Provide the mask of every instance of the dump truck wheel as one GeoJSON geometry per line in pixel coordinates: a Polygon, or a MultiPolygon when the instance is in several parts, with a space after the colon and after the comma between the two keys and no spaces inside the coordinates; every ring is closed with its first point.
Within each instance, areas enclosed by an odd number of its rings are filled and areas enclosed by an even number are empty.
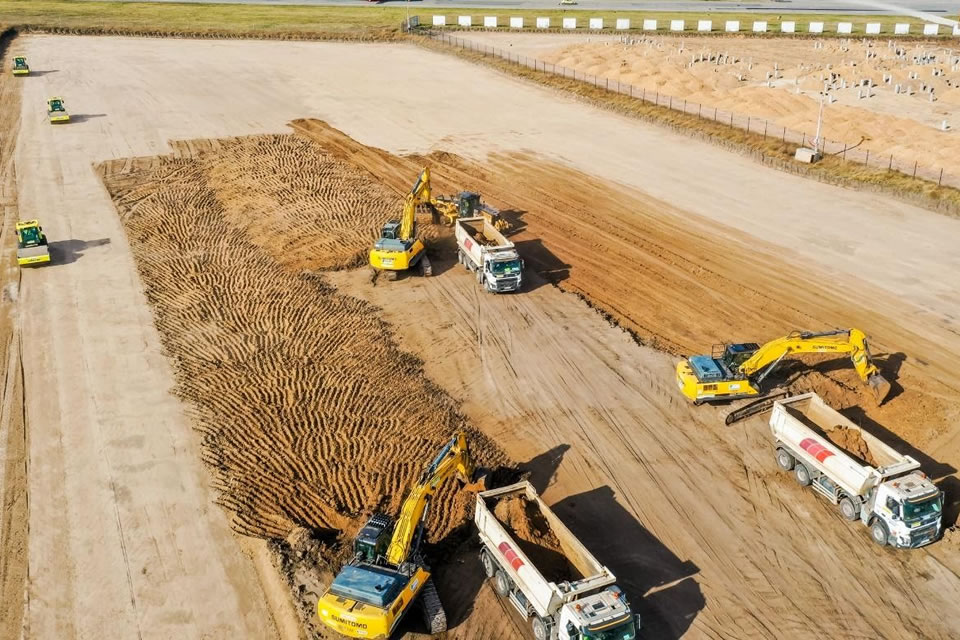
{"type": "Polygon", "coordinates": [[[485,550],[481,552],[481,562],[483,566],[485,574],[488,578],[492,578],[495,575],[497,568],[493,560],[488,552],[485,550]]]}
{"type": "Polygon", "coordinates": [[[776,453],[777,465],[783,470],[788,472],[794,469],[795,464],[795,460],[793,456],[783,448],[778,448],[776,453]]]}
{"type": "Polygon", "coordinates": [[[511,590],[509,578],[506,576],[502,570],[497,570],[494,577],[494,586],[497,593],[502,597],[507,597],[511,590]]]}
{"type": "Polygon", "coordinates": [[[531,626],[535,640],[549,640],[549,632],[547,626],[539,616],[534,615],[531,622],[531,626]]]}
{"type": "Polygon", "coordinates": [[[885,524],[882,520],[876,519],[871,525],[870,529],[871,533],[871,538],[878,544],[882,546],[887,546],[889,534],[885,524]]]}
{"type": "Polygon", "coordinates": [[[850,521],[854,521],[858,519],[859,515],[859,510],[853,500],[849,496],[844,496],[839,503],[840,510],[844,518],[850,521]]]}
{"type": "Polygon", "coordinates": [[[802,464],[797,464],[794,470],[796,479],[798,483],[802,486],[809,486],[811,483],[811,479],[810,474],[807,468],[802,464]]]}

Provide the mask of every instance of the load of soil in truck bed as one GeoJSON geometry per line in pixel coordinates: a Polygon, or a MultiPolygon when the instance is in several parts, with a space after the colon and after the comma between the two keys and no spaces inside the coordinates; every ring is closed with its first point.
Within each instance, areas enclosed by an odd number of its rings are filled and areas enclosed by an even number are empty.
{"type": "Polygon", "coordinates": [[[516,495],[500,500],[493,509],[494,514],[507,531],[518,543],[523,552],[541,573],[547,581],[558,583],[582,579],[583,577],[567,558],[556,535],[541,512],[537,503],[529,500],[522,496],[516,495]]]}
{"type": "Polygon", "coordinates": [[[826,436],[837,446],[844,450],[853,457],[871,466],[875,467],[879,466],[862,434],[858,431],[842,425],[836,425],[834,428],[826,432],[826,436]]]}

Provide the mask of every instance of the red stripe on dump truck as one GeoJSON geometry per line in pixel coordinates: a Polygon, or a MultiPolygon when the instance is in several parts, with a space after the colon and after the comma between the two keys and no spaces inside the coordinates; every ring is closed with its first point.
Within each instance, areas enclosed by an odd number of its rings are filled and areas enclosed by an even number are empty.
{"type": "Polygon", "coordinates": [[[821,464],[827,458],[835,454],[821,444],[812,438],[805,438],[800,443],[801,448],[802,448],[816,458],[821,464]]]}
{"type": "Polygon", "coordinates": [[[518,569],[526,563],[522,560],[518,555],[514,549],[506,542],[502,542],[498,545],[498,549],[508,562],[512,566],[514,570],[520,570],[518,569]]]}

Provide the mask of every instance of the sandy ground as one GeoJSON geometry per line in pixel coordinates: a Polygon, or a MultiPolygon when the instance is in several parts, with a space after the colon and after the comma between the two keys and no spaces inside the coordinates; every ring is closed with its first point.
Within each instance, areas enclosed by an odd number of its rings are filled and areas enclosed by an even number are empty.
{"type": "Polygon", "coordinates": [[[592,76],[620,81],[640,89],[703,105],[705,114],[717,109],[756,118],[761,132],[767,120],[771,133],[782,127],[815,135],[821,94],[826,80],[835,99],[824,114],[823,136],[830,140],[858,146],[858,153],[868,149],[875,162],[893,154],[895,167],[912,170],[914,161],[931,170],[944,168],[946,175],[960,176],[960,57],[960,49],[913,43],[831,39],[821,40],[777,38],[647,36],[631,38],[626,44],[617,37],[488,33],[462,33],[462,37],[592,76]],[[870,97],[862,84],[865,79],[871,81],[870,97]]]}
{"type": "MultiPolygon", "coordinates": [[[[117,215],[90,165],[110,158],[167,153],[166,140],[280,131],[292,117],[321,116],[359,140],[398,152],[443,148],[483,160],[488,152],[532,150],[610,181],[593,180],[599,194],[632,185],[677,207],[664,214],[665,227],[683,226],[685,213],[722,249],[727,241],[749,263],[752,235],[799,274],[806,260],[819,266],[812,278],[826,291],[874,288],[897,322],[920,334],[953,332],[960,305],[945,274],[957,270],[956,221],[882,198],[833,188],[757,167],[742,158],[592,109],[459,61],[397,46],[36,37],[22,41],[34,67],[51,71],[25,84],[17,172],[21,210],[41,212],[61,265],[25,274],[21,300],[30,456],[30,585],[27,617],[32,635],[162,636],[219,633],[246,623],[249,637],[268,636],[270,624],[250,564],[237,553],[222,513],[212,505],[193,437],[171,390],[171,380],[117,215]],[[78,118],[70,127],[50,128],[41,107],[48,92],[61,94],[78,118]],[[445,84],[443,93],[420,90],[424,67],[445,84]],[[119,61],[108,76],[98,72],[104,59],[119,61]]],[[[558,457],[564,460],[547,494],[619,574],[634,598],[653,590],[640,607],[664,633],[766,637],[816,628],[828,635],[883,635],[902,624],[918,637],[949,637],[958,582],[949,555],[937,549],[906,555],[874,549],[810,494],[797,494],[788,481],[772,478],[763,427],[718,431],[720,411],[688,409],[673,389],[672,357],[637,345],[574,298],[545,285],[521,296],[479,297],[470,278],[450,270],[427,282],[400,282],[407,289],[362,288],[357,274],[343,275],[345,287],[373,298],[427,362],[427,374],[463,401],[470,418],[518,459],[530,459],[548,479],[558,457]],[[627,533],[613,541],[596,539],[596,519],[612,520],[627,533]],[[831,579],[831,566],[855,573],[857,584],[831,579]],[[412,304],[384,304],[405,295],[412,304]]]]}

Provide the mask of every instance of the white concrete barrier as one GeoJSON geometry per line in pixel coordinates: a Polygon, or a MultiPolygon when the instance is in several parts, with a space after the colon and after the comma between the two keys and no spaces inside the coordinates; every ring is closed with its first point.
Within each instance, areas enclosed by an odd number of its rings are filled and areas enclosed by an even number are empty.
{"type": "Polygon", "coordinates": [[[866,23],[866,33],[872,35],[877,35],[881,33],[881,23],[866,23]]]}
{"type": "Polygon", "coordinates": [[[537,28],[542,29],[546,29],[550,28],[550,17],[537,17],[536,22],[537,28]]]}
{"type": "Polygon", "coordinates": [[[697,30],[700,32],[708,32],[712,31],[712,20],[698,20],[697,30]]]}
{"type": "Polygon", "coordinates": [[[484,27],[489,28],[496,28],[498,25],[498,20],[497,16],[484,16],[484,27]]]}
{"type": "Polygon", "coordinates": [[[808,33],[823,33],[824,23],[822,22],[810,22],[808,25],[808,33]]]}
{"type": "Polygon", "coordinates": [[[939,25],[934,23],[928,23],[923,25],[923,35],[938,35],[939,31],[939,25]]]}
{"type": "Polygon", "coordinates": [[[851,34],[853,25],[849,22],[840,22],[837,26],[837,33],[842,34],[851,34]]]}
{"type": "Polygon", "coordinates": [[[616,30],[629,30],[631,27],[631,23],[630,19],[616,19],[616,30]]]}
{"type": "Polygon", "coordinates": [[[740,32],[740,21],[725,21],[725,32],[740,32]]]}
{"type": "Polygon", "coordinates": [[[653,19],[643,19],[643,31],[657,31],[657,20],[653,19]]]}
{"type": "Polygon", "coordinates": [[[604,29],[604,22],[603,18],[589,18],[589,29],[604,29]]]}
{"type": "Polygon", "coordinates": [[[577,29],[577,18],[562,18],[562,27],[565,29],[577,29]]]}
{"type": "Polygon", "coordinates": [[[767,31],[768,25],[767,21],[754,21],[753,24],[752,31],[756,33],[763,33],[767,31]]]}
{"type": "Polygon", "coordinates": [[[434,15],[433,18],[433,26],[446,26],[446,16],[442,16],[434,15]]]}
{"type": "Polygon", "coordinates": [[[685,27],[685,20],[671,20],[670,27],[670,31],[684,31],[685,27]]]}
{"type": "Polygon", "coordinates": [[[510,27],[513,28],[520,28],[520,29],[524,28],[524,17],[510,17],[510,27]]]}
{"type": "Polygon", "coordinates": [[[909,23],[895,23],[894,33],[898,35],[904,35],[909,34],[910,27],[909,23]]]}
{"type": "Polygon", "coordinates": [[[795,33],[795,21],[785,21],[780,24],[781,32],[786,33],[795,33]]]}
{"type": "Polygon", "coordinates": [[[458,16],[458,25],[462,27],[472,27],[472,16],[458,16]]]}
{"type": "Polygon", "coordinates": [[[956,36],[960,36],[960,23],[957,24],[953,26],[953,35],[956,36]]]}

